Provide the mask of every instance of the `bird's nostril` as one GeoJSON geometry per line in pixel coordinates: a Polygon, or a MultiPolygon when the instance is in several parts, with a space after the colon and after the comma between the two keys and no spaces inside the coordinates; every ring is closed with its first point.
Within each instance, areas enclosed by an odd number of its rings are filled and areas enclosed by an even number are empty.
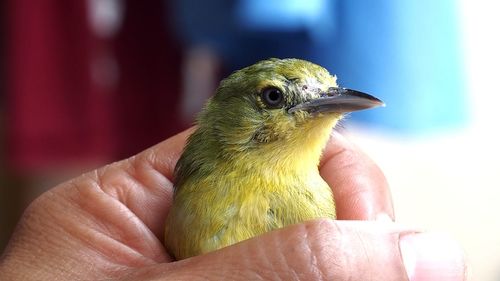
{"type": "Polygon", "coordinates": [[[327,93],[330,96],[335,96],[340,94],[339,92],[339,88],[335,87],[329,87],[327,93]]]}

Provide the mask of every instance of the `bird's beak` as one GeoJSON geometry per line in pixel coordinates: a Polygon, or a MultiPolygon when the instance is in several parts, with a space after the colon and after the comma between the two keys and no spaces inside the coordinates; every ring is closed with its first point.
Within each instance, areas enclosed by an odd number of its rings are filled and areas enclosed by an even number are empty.
{"type": "Polygon", "coordinates": [[[375,97],[365,93],[349,89],[334,87],[336,88],[330,88],[327,92],[321,93],[319,97],[297,105],[289,109],[288,112],[291,113],[301,110],[307,111],[310,113],[327,113],[332,112],[339,113],[343,113],[361,110],[385,105],[382,101],[375,97]]]}

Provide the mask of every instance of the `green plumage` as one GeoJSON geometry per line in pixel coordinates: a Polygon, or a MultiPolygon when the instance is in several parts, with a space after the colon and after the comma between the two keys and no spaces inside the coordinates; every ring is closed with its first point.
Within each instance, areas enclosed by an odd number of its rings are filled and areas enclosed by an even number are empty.
{"type": "MultiPolygon", "coordinates": [[[[221,82],[214,96],[208,102],[198,118],[196,131],[191,135],[175,169],[175,188],[174,201],[167,219],[165,241],[168,250],[177,260],[215,250],[287,225],[318,218],[335,218],[335,208],[331,190],[319,174],[318,167],[320,156],[329,138],[330,132],[342,115],[344,96],[335,93],[346,90],[337,87],[336,78],[328,73],[324,68],[306,61],[295,59],[269,59],[235,72],[221,82]]],[[[374,97],[356,92],[359,97],[357,103],[374,97]]]]}

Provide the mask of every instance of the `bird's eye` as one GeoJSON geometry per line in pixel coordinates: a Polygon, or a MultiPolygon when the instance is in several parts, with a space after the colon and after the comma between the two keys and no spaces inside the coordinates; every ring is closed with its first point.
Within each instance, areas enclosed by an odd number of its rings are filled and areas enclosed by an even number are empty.
{"type": "Polygon", "coordinates": [[[269,87],[262,90],[261,95],[262,101],[268,106],[272,108],[276,108],[281,106],[284,100],[284,97],[282,91],[277,88],[273,87],[269,87]]]}

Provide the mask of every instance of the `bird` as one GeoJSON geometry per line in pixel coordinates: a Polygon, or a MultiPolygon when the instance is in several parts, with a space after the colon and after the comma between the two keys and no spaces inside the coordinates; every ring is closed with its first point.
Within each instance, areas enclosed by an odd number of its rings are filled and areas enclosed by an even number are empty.
{"type": "Polygon", "coordinates": [[[362,92],[339,87],[336,76],[330,74],[325,68],[308,61],[293,58],[281,59],[273,58],[264,60],[234,72],[222,81],[197,118],[195,131],[190,135],[174,170],[174,190],[173,201],[166,219],[165,232],[165,246],[170,255],[179,260],[210,252],[285,226],[319,218],[336,219],[335,205],[331,187],[319,175],[319,161],[333,129],[346,113],[385,105],[378,98],[362,92]]]}

